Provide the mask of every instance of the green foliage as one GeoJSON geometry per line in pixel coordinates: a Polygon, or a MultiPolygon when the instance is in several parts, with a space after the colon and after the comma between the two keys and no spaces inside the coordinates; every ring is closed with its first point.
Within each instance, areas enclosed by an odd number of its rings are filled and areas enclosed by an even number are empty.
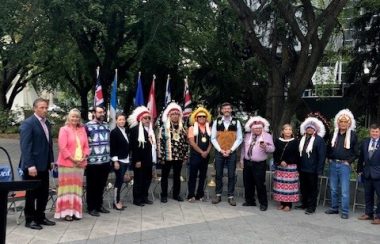
{"type": "Polygon", "coordinates": [[[6,110],[1,110],[0,108],[0,132],[2,133],[6,132],[12,128],[12,127],[15,123],[15,118],[13,113],[6,110]]]}

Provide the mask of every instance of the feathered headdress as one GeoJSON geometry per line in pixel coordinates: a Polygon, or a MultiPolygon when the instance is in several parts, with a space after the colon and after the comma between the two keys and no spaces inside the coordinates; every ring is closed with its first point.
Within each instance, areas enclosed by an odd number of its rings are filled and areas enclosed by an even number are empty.
{"type": "Polygon", "coordinates": [[[269,132],[270,123],[264,118],[260,116],[252,116],[254,117],[250,117],[250,119],[246,122],[245,126],[245,130],[246,132],[250,132],[253,126],[262,127],[265,132],[269,132]]]}
{"type": "MultiPolygon", "coordinates": [[[[144,134],[144,130],[143,125],[141,121],[144,116],[151,116],[150,112],[147,107],[143,106],[140,106],[136,108],[128,118],[127,120],[130,127],[131,128],[137,126],[139,126],[138,137],[139,146],[145,147],[144,146],[145,142],[146,143],[144,134]]],[[[148,131],[148,134],[152,141],[152,145],[155,145],[156,143],[155,137],[152,125],[152,123],[150,123],[148,131]]]]}
{"type": "Polygon", "coordinates": [[[310,153],[312,153],[312,150],[315,138],[315,134],[316,134],[323,138],[325,136],[326,130],[324,124],[318,119],[314,117],[309,117],[305,119],[305,121],[301,124],[300,129],[301,135],[303,135],[300,142],[299,147],[300,156],[302,156],[302,151],[304,147],[306,137],[305,133],[307,128],[313,128],[315,132],[311,137],[308,145],[306,149],[306,153],[308,154],[308,157],[310,157],[310,153]]]}
{"type": "Polygon", "coordinates": [[[209,124],[212,118],[211,115],[207,109],[202,106],[200,106],[194,111],[193,111],[190,117],[190,125],[194,125],[193,130],[194,136],[197,136],[199,133],[199,126],[196,118],[198,117],[196,116],[201,116],[201,115],[206,117],[206,121],[205,125],[207,134],[211,136],[211,132],[209,124]]]}
{"type": "Polygon", "coordinates": [[[347,121],[349,125],[347,130],[344,144],[344,148],[349,149],[350,149],[351,133],[351,131],[355,131],[356,127],[356,122],[352,113],[349,109],[343,109],[337,113],[334,119],[334,132],[333,137],[331,141],[331,146],[334,147],[336,142],[337,137],[339,130],[339,122],[342,121],[347,121]]]}

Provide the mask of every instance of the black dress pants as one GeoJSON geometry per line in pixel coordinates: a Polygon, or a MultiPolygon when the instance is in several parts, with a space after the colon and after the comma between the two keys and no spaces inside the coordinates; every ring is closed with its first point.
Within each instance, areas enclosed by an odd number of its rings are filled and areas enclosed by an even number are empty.
{"type": "Polygon", "coordinates": [[[184,160],[174,160],[172,161],[165,161],[165,162],[162,166],[162,170],[161,187],[162,191],[161,193],[161,197],[167,197],[168,193],[168,179],[171,168],[173,167],[173,198],[175,198],[179,196],[181,183],[180,180],[180,175],[182,167],[183,161],[184,160]]]}
{"type": "Polygon", "coordinates": [[[197,200],[204,197],[204,189],[207,172],[208,167],[209,157],[205,158],[203,158],[199,155],[192,155],[190,159],[189,168],[189,173],[188,190],[188,194],[187,198],[189,199],[195,196],[197,200]],[[199,176],[198,187],[196,195],[195,194],[196,182],[198,175],[199,172],[199,176]]]}
{"type": "Polygon", "coordinates": [[[255,189],[256,187],[258,199],[261,206],[268,206],[267,194],[266,187],[266,170],[267,166],[266,161],[256,162],[254,161],[244,160],[243,179],[244,186],[245,190],[245,198],[246,202],[251,204],[255,203],[255,189]]]}
{"type": "Polygon", "coordinates": [[[146,200],[148,199],[148,193],[152,178],[152,163],[146,163],[142,162],[142,166],[139,168],[134,167],[133,172],[134,170],[134,174],[133,195],[133,202],[136,203],[142,203],[146,200]]]}
{"type": "Polygon", "coordinates": [[[28,170],[24,170],[24,174],[23,179],[28,180],[40,180],[40,183],[38,187],[31,190],[26,190],[25,201],[25,206],[24,210],[26,223],[30,223],[32,221],[38,222],[42,221],[45,217],[45,211],[48,200],[49,192],[49,170],[43,171],[38,171],[37,176],[33,177],[28,174],[28,170]]]}
{"type": "Polygon", "coordinates": [[[318,187],[318,174],[316,173],[302,172],[301,170],[300,175],[300,187],[302,198],[301,202],[303,206],[309,210],[315,211],[317,205],[318,187]]]}
{"type": "Polygon", "coordinates": [[[106,185],[110,168],[110,163],[102,163],[104,164],[87,165],[86,172],[86,192],[87,208],[89,212],[94,210],[98,210],[102,207],[103,203],[103,197],[104,189],[106,185]]]}

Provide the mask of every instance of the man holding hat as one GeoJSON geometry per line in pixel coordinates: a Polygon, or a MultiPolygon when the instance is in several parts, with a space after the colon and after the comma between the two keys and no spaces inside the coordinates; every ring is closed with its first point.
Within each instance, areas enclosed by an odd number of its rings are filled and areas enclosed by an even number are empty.
{"type": "Polygon", "coordinates": [[[335,116],[334,123],[335,128],[331,142],[328,148],[328,155],[331,198],[331,208],[325,211],[326,214],[338,214],[339,210],[338,187],[340,182],[341,200],[340,198],[341,206],[341,219],[348,219],[349,215],[350,187],[350,181],[351,165],[356,157],[355,149],[357,142],[357,137],[355,132],[356,122],[353,115],[349,109],[343,109],[335,116]]]}
{"type": "Polygon", "coordinates": [[[222,183],[224,165],[227,165],[228,173],[228,201],[231,206],[236,206],[236,202],[234,198],[235,181],[236,163],[237,156],[236,151],[241,143],[242,141],[242,130],[240,122],[236,118],[232,117],[232,105],[226,102],[222,104],[221,109],[222,116],[213,122],[211,134],[211,141],[216,151],[215,154],[216,183],[216,197],[212,201],[213,205],[221,202],[221,198],[223,186],[223,181],[222,183]]]}
{"type": "Polygon", "coordinates": [[[296,209],[306,209],[305,214],[309,215],[314,213],[317,205],[318,185],[318,175],[322,175],[326,153],[326,146],[323,138],[325,134],[325,128],[322,122],[316,118],[312,117],[308,117],[301,125],[300,130],[302,137],[299,146],[299,150],[301,161],[299,169],[300,173],[300,185],[302,197],[302,204],[296,207],[296,209]]]}
{"type": "Polygon", "coordinates": [[[159,133],[159,158],[162,164],[161,193],[161,203],[167,203],[168,185],[168,179],[171,168],[173,167],[173,199],[179,201],[183,201],[183,199],[180,195],[180,184],[181,186],[180,176],[182,165],[187,158],[188,149],[187,136],[182,120],[182,109],[177,103],[171,102],[166,108],[163,113],[162,118],[163,125],[159,133]]]}
{"type": "Polygon", "coordinates": [[[152,167],[156,160],[156,142],[154,132],[152,128],[151,117],[150,111],[144,106],[138,106],[127,119],[130,127],[130,144],[132,151],[132,165],[134,173],[133,196],[133,204],[141,207],[147,204],[153,204],[153,202],[148,199],[148,192],[152,178],[152,167]]]}
{"type": "Polygon", "coordinates": [[[245,202],[242,206],[256,206],[255,197],[255,188],[256,188],[261,211],[266,211],[268,207],[267,192],[265,182],[267,165],[266,161],[269,153],[273,153],[275,149],[272,136],[269,133],[269,122],[260,116],[254,116],[248,120],[245,126],[245,130],[246,132],[241,153],[240,162],[243,169],[243,179],[245,191],[245,202]]]}
{"type": "Polygon", "coordinates": [[[191,126],[188,131],[188,137],[189,143],[191,147],[190,154],[189,170],[188,193],[187,198],[189,202],[193,202],[196,200],[203,200],[204,196],[204,188],[208,166],[209,159],[209,155],[211,148],[211,144],[210,140],[211,132],[209,124],[211,120],[211,115],[205,107],[200,106],[191,114],[190,118],[190,122],[191,126]],[[197,192],[195,195],[196,181],[197,177],[199,172],[199,179],[197,192]]]}

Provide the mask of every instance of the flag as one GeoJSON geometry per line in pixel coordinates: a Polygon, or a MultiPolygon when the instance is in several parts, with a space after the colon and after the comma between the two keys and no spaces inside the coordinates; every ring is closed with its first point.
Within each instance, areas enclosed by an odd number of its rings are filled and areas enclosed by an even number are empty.
{"type": "Polygon", "coordinates": [[[97,72],[96,89],[95,87],[94,103],[94,107],[99,106],[103,106],[104,108],[104,102],[102,88],[100,81],[100,67],[97,67],[96,74],[97,72]]]}
{"type": "Polygon", "coordinates": [[[137,88],[135,98],[135,104],[136,108],[138,106],[143,106],[145,105],[144,101],[144,97],[142,87],[141,76],[141,72],[139,72],[138,79],[137,83],[138,81],[137,88]]]}
{"type": "Polygon", "coordinates": [[[166,107],[171,101],[171,95],[170,80],[170,75],[168,75],[166,86],[165,97],[165,102],[164,106],[166,107]]]}
{"type": "Polygon", "coordinates": [[[186,78],[184,80],[184,109],[183,116],[184,118],[188,118],[191,114],[192,112],[191,103],[192,103],[191,99],[191,95],[189,89],[188,81],[188,77],[186,75],[186,78]]]}
{"type": "Polygon", "coordinates": [[[114,79],[111,93],[110,110],[110,129],[112,129],[116,127],[116,118],[117,100],[117,69],[115,69],[115,75],[114,79]]]}
{"type": "Polygon", "coordinates": [[[147,107],[151,113],[153,122],[154,124],[154,122],[157,117],[156,101],[155,98],[155,81],[156,77],[157,76],[153,75],[153,79],[151,85],[149,95],[147,106],[147,107]]]}

